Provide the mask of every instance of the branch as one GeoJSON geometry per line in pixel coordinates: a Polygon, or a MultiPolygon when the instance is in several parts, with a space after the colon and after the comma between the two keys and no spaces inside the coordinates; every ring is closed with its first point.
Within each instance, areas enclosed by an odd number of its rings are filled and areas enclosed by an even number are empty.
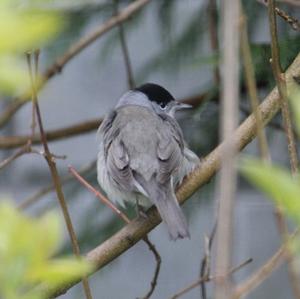
{"type": "Polygon", "coordinates": [[[298,158],[297,151],[292,125],[287,93],[286,81],[285,76],[282,72],[280,60],[280,55],[278,42],[277,37],[277,25],[276,21],[275,8],[273,0],[269,0],[268,5],[269,20],[271,37],[271,50],[272,56],[271,63],[274,75],[279,92],[280,96],[280,102],[282,113],[284,127],[286,136],[287,136],[288,148],[292,173],[293,174],[298,174],[298,158]]]}
{"type": "MultiPolygon", "coordinates": [[[[200,285],[211,281],[217,280],[220,277],[214,276],[204,276],[206,277],[201,277],[196,281],[188,286],[181,290],[171,297],[171,299],[176,299],[180,297],[191,290],[200,285]]],[[[231,269],[227,274],[227,275],[231,275],[245,266],[252,262],[253,260],[254,259],[250,258],[245,261],[237,266],[231,269]]]]}
{"type": "MultiPolygon", "coordinates": [[[[86,258],[96,266],[95,271],[99,270],[133,246],[161,222],[159,215],[156,209],[153,207],[147,211],[147,218],[139,217],[135,219],[107,240],[92,250],[87,254],[86,258]]],[[[193,171],[184,181],[176,193],[177,198],[180,204],[183,204],[189,197],[210,180],[219,168],[222,148],[224,147],[222,143],[204,159],[200,166],[193,171]]],[[[238,149],[242,150],[246,145],[252,141],[256,134],[256,122],[253,113],[240,125],[233,135],[233,139],[238,149]]],[[[262,116],[262,120],[264,127],[275,115],[279,109],[279,97],[277,88],[274,88],[270,94],[265,99],[259,108],[262,116]]],[[[296,86],[293,76],[300,77],[300,52],[286,72],[286,79],[288,84],[296,86]]],[[[62,287],[52,294],[52,296],[57,296],[64,293],[79,281],[74,281],[70,284],[62,287]]]]}
{"type": "Polygon", "coordinates": [[[242,7],[241,12],[241,51],[244,67],[245,79],[248,92],[250,99],[251,109],[255,116],[257,124],[257,129],[258,145],[260,154],[262,159],[266,161],[270,161],[270,154],[265,131],[262,124],[261,118],[261,114],[258,109],[259,105],[259,100],[258,95],[255,78],[255,72],[251,52],[248,34],[247,18],[242,7]]]}
{"type": "MultiPolygon", "coordinates": [[[[20,202],[17,206],[17,208],[22,210],[27,208],[41,199],[41,198],[55,189],[55,187],[52,183],[42,188],[38,191],[37,192],[21,201],[20,202]]],[[[81,168],[79,171],[80,174],[83,175],[87,173],[96,168],[96,161],[94,160],[81,168]]],[[[62,185],[66,184],[74,180],[74,176],[69,174],[64,176],[60,179],[62,185]]]]}
{"type": "MultiPolygon", "coordinates": [[[[275,11],[278,16],[279,16],[285,21],[296,31],[300,31],[300,21],[295,18],[289,15],[284,11],[283,10],[278,8],[279,7],[275,7],[275,11]]],[[[260,3],[266,6],[268,6],[268,0],[256,0],[260,3]]],[[[293,5],[296,5],[296,1],[298,2],[297,4],[300,5],[300,4],[298,1],[298,0],[295,0],[295,4],[293,5]]],[[[289,2],[286,0],[282,2],[289,2]]]]}
{"type": "MultiPolygon", "coordinates": [[[[95,119],[93,120],[83,121],[83,122],[73,125],[54,130],[45,131],[45,136],[46,134],[47,141],[51,141],[58,140],[75,136],[81,134],[88,133],[94,130],[98,129],[103,119],[95,119]]],[[[5,149],[10,149],[18,147],[26,144],[31,135],[24,135],[20,136],[0,136],[0,148],[5,149]]],[[[39,134],[37,134],[32,137],[32,144],[41,144],[41,138],[39,134]]]]}
{"type": "MultiPolygon", "coordinates": [[[[46,70],[36,87],[37,91],[41,89],[49,79],[50,79],[55,75],[61,72],[64,66],[73,58],[88,46],[104,34],[119,24],[127,20],[135,13],[139,10],[151,0],[137,0],[129,5],[117,15],[112,17],[93,31],[80,39],[75,43],[59,58],[46,70]]],[[[10,119],[27,101],[30,96],[31,91],[29,90],[19,97],[14,100],[6,109],[0,116],[0,127],[4,126],[10,119]]]]}
{"type": "Polygon", "coordinates": [[[239,103],[239,95],[240,91],[239,84],[239,32],[240,4],[240,0],[232,0],[230,1],[224,1],[221,10],[222,18],[221,31],[223,46],[222,54],[221,81],[222,92],[221,101],[221,111],[219,129],[223,144],[221,152],[221,166],[217,184],[217,189],[216,196],[218,207],[216,238],[217,245],[216,252],[216,275],[220,278],[216,280],[215,295],[215,299],[227,298],[231,295],[233,287],[230,274],[224,275],[229,272],[231,267],[233,252],[234,216],[237,179],[237,170],[235,166],[237,159],[237,145],[231,137],[235,131],[238,125],[239,103]]]}
{"type": "MultiPolygon", "coordinates": [[[[130,58],[129,53],[128,47],[125,35],[125,31],[124,27],[122,23],[119,23],[118,25],[119,35],[121,47],[122,52],[126,70],[127,78],[128,85],[129,89],[133,89],[136,85],[135,82],[130,58]]],[[[114,0],[114,4],[115,14],[117,15],[119,12],[118,5],[119,7],[119,0],[114,0]]]]}
{"type": "Polygon", "coordinates": [[[231,299],[238,299],[243,297],[250,293],[250,292],[264,281],[276,268],[280,266],[286,256],[287,252],[289,249],[290,243],[295,237],[298,232],[296,230],[296,232],[292,234],[289,238],[289,240],[284,243],[278,250],[260,269],[244,282],[237,286],[235,290],[234,294],[231,299]]]}
{"type": "MultiPolygon", "coordinates": [[[[54,158],[49,149],[46,137],[44,131],[42,119],[38,101],[36,85],[37,81],[36,82],[37,76],[39,51],[35,52],[35,72],[32,71],[31,54],[27,54],[27,62],[29,71],[32,93],[32,98],[33,108],[35,111],[37,118],[37,122],[44,150],[44,156],[49,168],[53,182],[56,191],[57,197],[61,207],[65,221],[68,232],[70,237],[74,255],[80,258],[80,251],[76,235],[74,230],[69,212],[66,203],[62,189],[62,187],[54,158]]],[[[86,299],[92,299],[92,297],[88,281],[86,277],[82,277],[82,282],[86,299]]]]}
{"type": "MultiPolygon", "coordinates": [[[[95,194],[95,195],[100,201],[102,203],[109,207],[114,213],[126,223],[128,224],[130,223],[130,219],[121,211],[108,199],[104,196],[98,191],[94,188],[82,177],[79,174],[72,166],[69,166],[69,170],[72,175],[83,185],[90,191],[95,194]]],[[[161,257],[156,248],[151,242],[148,237],[149,236],[144,236],[143,240],[147,245],[149,249],[153,254],[156,261],[156,265],[153,277],[151,281],[150,288],[146,295],[142,299],[147,299],[151,296],[154,291],[157,284],[157,281],[160,270],[161,261],[161,257]]]]}

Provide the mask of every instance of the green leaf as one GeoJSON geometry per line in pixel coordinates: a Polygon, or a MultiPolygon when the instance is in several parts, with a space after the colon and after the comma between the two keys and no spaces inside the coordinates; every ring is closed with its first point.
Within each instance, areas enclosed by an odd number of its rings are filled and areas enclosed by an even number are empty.
{"type": "Polygon", "coordinates": [[[48,287],[56,287],[74,279],[77,279],[83,276],[88,274],[92,269],[92,265],[81,259],[69,258],[64,258],[66,259],[52,260],[46,264],[39,268],[33,269],[30,271],[28,277],[33,281],[37,281],[41,282],[46,283],[48,287]]]}
{"type": "Polygon", "coordinates": [[[300,200],[299,202],[300,190],[299,177],[292,177],[290,172],[278,166],[273,166],[256,159],[252,158],[244,158],[240,165],[240,169],[243,175],[253,184],[268,195],[269,197],[282,207],[285,212],[300,224],[300,200]]]}
{"type": "Polygon", "coordinates": [[[24,216],[8,202],[0,202],[0,298],[11,299],[39,299],[44,298],[41,286],[51,287],[55,287],[63,283],[66,283],[73,279],[77,279],[91,271],[92,266],[83,260],[73,257],[51,259],[58,248],[61,237],[61,223],[56,213],[48,213],[40,218],[34,219],[24,216]]]}
{"type": "Polygon", "coordinates": [[[53,14],[49,13],[44,13],[37,11],[23,11],[16,9],[7,9],[0,4],[1,11],[0,12],[0,54],[6,53],[27,51],[33,48],[40,47],[47,41],[57,33],[61,23],[60,19],[53,14]]]}

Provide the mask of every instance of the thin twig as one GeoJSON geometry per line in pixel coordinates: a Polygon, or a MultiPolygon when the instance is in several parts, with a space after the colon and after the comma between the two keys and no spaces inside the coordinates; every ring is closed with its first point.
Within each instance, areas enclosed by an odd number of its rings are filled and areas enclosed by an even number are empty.
{"type": "MultiPolygon", "coordinates": [[[[156,209],[153,207],[147,211],[147,218],[139,217],[133,220],[127,225],[104,242],[92,250],[86,255],[86,259],[95,265],[91,274],[108,264],[134,245],[145,236],[162,221],[156,209]]],[[[197,167],[182,183],[175,193],[180,205],[189,199],[200,187],[209,182],[218,170],[220,166],[222,149],[224,145],[220,144],[217,148],[210,153],[201,163],[201,167],[197,167]]],[[[253,113],[243,122],[231,137],[234,141],[237,148],[241,150],[252,141],[256,134],[256,122],[253,113]]],[[[278,91],[275,87],[264,100],[259,107],[261,113],[264,126],[276,115],[280,108],[278,91]]],[[[286,73],[287,82],[291,88],[297,87],[294,78],[300,76],[300,52],[290,66],[286,73]]],[[[51,296],[58,296],[64,293],[79,281],[77,280],[51,291],[51,296]]]]}
{"type": "Polygon", "coordinates": [[[271,258],[261,267],[249,278],[245,281],[241,283],[236,287],[233,295],[230,299],[238,299],[244,297],[248,294],[259,285],[267,278],[268,278],[271,273],[273,273],[276,268],[280,266],[286,256],[287,251],[291,241],[293,240],[298,233],[296,230],[289,238],[285,243],[281,245],[281,246],[271,258]]]}
{"type": "MultiPolygon", "coordinates": [[[[218,13],[217,9],[216,0],[208,0],[208,8],[207,6],[208,11],[209,27],[210,45],[212,50],[215,55],[219,52],[218,31],[217,32],[218,24],[218,13]]],[[[221,79],[220,78],[219,69],[218,65],[214,67],[214,80],[217,87],[221,79]]]]}
{"type": "MultiPolygon", "coordinates": [[[[34,204],[41,199],[41,198],[55,189],[55,187],[52,183],[47,186],[46,186],[27,198],[26,198],[20,202],[17,206],[17,208],[23,210],[29,207],[34,204]]],[[[79,171],[80,174],[83,175],[89,172],[93,169],[95,169],[96,162],[92,160],[92,162],[82,167],[79,171]]],[[[68,174],[60,178],[60,180],[62,185],[63,185],[70,182],[74,179],[73,175],[68,174]]]]}
{"type": "MultiPolygon", "coordinates": [[[[69,170],[72,175],[82,184],[90,191],[95,194],[98,199],[104,204],[109,207],[112,211],[126,223],[128,224],[130,223],[130,219],[120,210],[108,199],[100,192],[97,190],[86,181],[72,166],[68,166],[69,170]]],[[[146,299],[147,299],[151,296],[154,291],[157,284],[158,274],[159,276],[161,262],[161,258],[156,248],[153,243],[152,244],[147,235],[143,237],[143,241],[147,244],[150,251],[152,252],[154,256],[156,261],[156,265],[153,277],[150,284],[151,285],[150,289],[144,297],[141,298],[146,299]]]]}
{"type": "MultiPolygon", "coordinates": [[[[126,41],[125,34],[124,25],[121,23],[118,24],[119,35],[121,46],[121,48],[123,55],[126,71],[127,76],[127,80],[129,89],[133,89],[135,86],[134,76],[133,74],[130,57],[129,55],[128,46],[126,41]]],[[[118,15],[119,11],[118,9],[119,1],[120,0],[114,0],[115,15],[118,15]]]]}
{"type": "MultiPolygon", "coordinates": [[[[31,59],[31,55],[27,53],[27,60],[30,78],[32,90],[32,100],[35,107],[36,117],[37,115],[37,121],[45,154],[44,156],[48,164],[49,168],[56,191],[57,195],[64,217],[68,231],[71,241],[74,254],[79,258],[80,256],[80,251],[77,239],[72,223],[70,215],[68,211],[61,184],[55,161],[49,149],[44,131],[41,114],[38,102],[37,94],[37,90],[35,86],[36,82],[37,75],[38,65],[35,65],[35,70],[34,74],[32,70],[31,59]]],[[[92,296],[88,281],[86,277],[82,277],[82,281],[85,295],[87,299],[92,299],[92,296]]],[[[38,63],[38,53],[36,53],[35,63],[38,63]]]]}
{"type": "MultiPolygon", "coordinates": [[[[269,21],[271,37],[271,49],[272,57],[271,61],[273,72],[279,92],[280,96],[280,102],[283,121],[284,129],[287,138],[290,163],[292,175],[298,175],[298,164],[299,162],[294,134],[292,127],[291,115],[289,107],[285,75],[282,73],[282,69],[280,61],[280,55],[278,42],[277,37],[277,27],[275,9],[275,5],[273,0],[269,0],[268,5],[269,21]]],[[[300,299],[300,294],[299,279],[295,263],[295,258],[290,250],[288,251],[288,271],[293,291],[296,298],[300,299]]],[[[277,214],[278,223],[281,229],[280,230],[283,236],[283,242],[287,239],[288,230],[282,215],[282,212],[278,209],[277,214]]]]}
{"type": "MultiPolygon", "coordinates": [[[[277,7],[275,7],[275,11],[278,16],[279,16],[291,26],[293,30],[300,31],[300,21],[295,18],[291,16],[283,10],[277,7]]],[[[268,6],[268,0],[256,0],[260,3],[266,6],[268,6]]],[[[295,2],[296,4],[296,1],[295,2]]]]}
{"type": "Polygon", "coordinates": [[[25,154],[32,153],[34,153],[41,154],[41,153],[32,149],[31,147],[30,140],[28,143],[23,146],[12,155],[9,157],[0,162],[0,170],[2,169],[15,160],[21,156],[25,154]]]}
{"type": "Polygon", "coordinates": [[[203,278],[208,277],[210,276],[210,272],[211,254],[212,246],[216,231],[217,227],[217,219],[214,224],[213,228],[209,236],[210,237],[205,236],[205,253],[203,258],[201,262],[200,271],[200,279],[202,279],[202,282],[200,283],[202,299],[206,299],[207,298],[206,293],[206,286],[205,282],[203,278]]]}
{"type": "Polygon", "coordinates": [[[257,124],[257,133],[259,150],[262,158],[269,163],[270,159],[270,156],[265,130],[263,129],[262,118],[261,114],[258,108],[259,106],[259,101],[258,96],[255,79],[255,75],[253,63],[251,55],[250,45],[248,37],[247,20],[245,15],[243,11],[241,11],[241,51],[244,64],[244,68],[246,83],[249,94],[250,102],[252,111],[255,116],[257,124]]]}
{"type": "Polygon", "coordinates": [[[145,299],[149,299],[153,293],[155,289],[157,284],[158,278],[160,271],[161,261],[161,257],[159,253],[154,245],[149,239],[147,235],[142,239],[147,243],[149,250],[153,253],[156,263],[156,265],[152,279],[150,283],[150,288],[146,295],[143,297],[141,298],[145,299]]]}
{"type": "Polygon", "coordinates": [[[102,194],[91,185],[70,165],[68,167],[70,173],[82,184],[90,191],[95,194],[96,197],[104,204],[110,208],[113,212],[117,214],[117,216],[121,218],[125,223],[130,223],[130,219],[120,210],[110,201],[102,194]]]}
{"type": "Polygon", "coordinates": [[[288,101],[286,82],[285,76],[282,72],[278,42],[277,37],[277,28],[275,11],[274,0],[269,0],[268,4],[269,20],[271,36],[271,50],[272,56],[271,63],[274,75],[279,92],[280,96],[280,100],[283,122],[288,143],[288,150],[290,159],[291,169],[293,174],[298,174],[298,158],[296,145],[293,131],[292,126],[291,118],[288,101]]]}
{"type": "Polygon", "coordinates": [[[233,238],[234,203],[236,187],[237,175],[235,165],[237,149],[235,143],[231,138],[238,123],[239,74],[239,25],[238,21],[240,16],[239,0],[223,1],[222,14],[222,33],[224,46],[222,64],[222,94],[220,132],[224,145],[222,153],[220,174],[218,183],[217,198],[219,205],[218,211],[217,240],[216,263],[216,275],[221,278],[216,280],[215,299],[221,299],[230,297],[232,290],[232,284],[230,275],[224,276],[224,274],[229,272],[233,250],[232,246],[233,238]]]}
{"type": "MultiPolygon", "coordinates": [[[[94,130],[98,129],[98,128],[102,121],[102,119],[94,119],[92,120],[84,121],[80,123],[54,130],[50,130],[45,132],[46,137],[47,141],[51,141],[63,139],[67,138],[81,134],[88,133],[94,130]]],[[[30,139],[32,135],[25,135],[21,136],[0,136],[0,148],[5,149],[9,149],[21,146],[27,143],[28,139],[30,139]]],[[[35,134],[32,138],[32,144],[41,144],[41,138],[39,134],[35,134]]]]}
{"type": "MultiPolygon", "coordinates": [[[[64,66],[73,58],[88,46],[104,34],[119,24],[129,19],[132,15],[138,11],[151,0],[137,0],[130,4],[123,10],[117,15],[112,17],[103,24],[102,24],[92,32],[83,37],[76,42],[59,58],[46,70],[41,79],[37,85],[36,89],[39,90],[45,85],[45,83],[55,75],[61,72],[64,66]]],[[[30,98],[30,90],[22,95],[11,102],[0,116],[0,127],[4,126],[17,111],[26,103],[28,98],[30,98]]]]}
{"type": "MultiPolygon", "coordinates": [[[[258,126],[257,128],[258,132],[258,142],[260,149],[260,153],[262,160],[268,163],[272,163],[270,154],[264,130],[262,124],[261,119],[261,115],[258,109],[258,100],[254,72],[253,65],[248,38],[247,30],[246,21],[244,13],[242,13],[241,44],[242,51],[242,55],[244,60],[245,74],[250,96],[251,104],[258,126]]],[[[297,273],[294,269],[294,265],[293,261],[294,259],[293,254],[290,249],[287,252],[288,267],[288,271],[291,282],[295,296],[299,299],[300,289],[298,283],[297,273]]],[[[283,213],[279,207],[275,207],[275,211],[276,221],[280,235],[281,235],[282,242],[286,242],[288,235],[288,230],[287,225],[285,221],[283,213]]]]}
{"type": "MultiPolygon", "coordinates": [[[[213,276],[207,275],[209,276],[201,277],[199,279],[188,286],[179,291],[169,299],[176,299],[180,297],[193,289],[198,286],[204,283],[205,283],[216,280],[219,278],[217,276],[213,276]]],[[[237,266],[231,269],[226,275],[230,275],[238,271],[245,266],[252,262],[253,260],[254,259],[250,258],[248,259],[237,266]]]]}

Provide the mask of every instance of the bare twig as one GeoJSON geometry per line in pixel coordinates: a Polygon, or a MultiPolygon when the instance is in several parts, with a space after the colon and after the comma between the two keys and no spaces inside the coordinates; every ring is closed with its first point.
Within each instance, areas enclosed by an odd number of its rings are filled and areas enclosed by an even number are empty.
{"type": "Polygon", "coordinates": [[[294,174],[298,173],[298,158],[296,145],[293,131],[292,126],[291,118],[288,101],[286,82],[285,76],[282,72],[280,61],[280,57],[277,36],[277,28],[274,2],[273,0],[269,0],[268,5],[269,18],[271,37],[271,47],[272,57],[271,62],[274,75],[278,88],[280,96],[280,101],[285,132],[287,137],[288,145],[288,150],[290,158],[290,162],[293,175],[294,174]]]}
{"type": "Polygon", "coordinates": [[[230,297],[232,290],[231,280],[230,275],[224,276],[228,273],[231,266],[232,248],[233,232],[234,202],[237,176],[236,171],[235,164],[237,148],[231,137],[238,123],[239,74],[239,25],[238,21],[240,16],[239,1],[231,1],[223,2],[222,13],[223,42],[224,46],[223,54],[222,79],[222,91],[221,114],[220,131],[224,144],[222,153],[220,175],[218,184],[217,199],[219,201],[217,233],[216,270],[216,275],[221,278],[216,280],[215,299],[221,299],[230,297]]]}
{"type": "MultiPolygon", "coordinates": [[[[119,217],[126,223],[128,224],[130,223],[130,219],[120,210],[108,199],[102,194],[92,186],[82,177],[80,175],[72,166],[69,166],[69,170],[72,175],[82,184],[89,190],[96,195],[96,196],[101,202],[107,206],[119,217]]],[[[149,250],[153,253],[154,256],[156,261],[156,265],[153,277],[151,281],[151,285],[150,289],[147,293],[143,298],[143,299],[147,299],[151,296],[154,291],[157,284],[158,274],[159,276],[161,262],[161,258],[157,250],[154,245],[155,244],[152,244],[147,235],[143,239],[143,240],[148,246],[149,250]]]]}
{"type": "MultiPolygon", "coordinates": [[[[69,212],[67,207],[62,189],[60,180],[55,161],[49,149],[44,131],[41,114],[38,103],[37,95],[36,82],[38,65],[35,65],[35,71],[33,75],[31,63],[31,55],[27,53],[27,61],[29,70],[30,78],[32,89],[32,99],[36,114],[37,118],[37,121],[44,149],[45,154],[45,158],[48,164],[56,191],[57,195],[64,217],[70,238],[71,238],[72,247],[75,255],[79,258],[80,256],[80,251],[76,235],[74,230],[69,212]]],[[[92,299],[92,296],[87,278],[83,276],[82,281],[85,294],[87,299],[92,299]]],[[[36,53],[35,63],[39,62],[38,61],[38,54],[36,53]]]]}
{"type": "MultiPolygon", "coordinates": [[[[125,32],[124,27],[122,23],[119,23],[118,25],[119,35],[121,46],[121,48],[123,55],[126,71],[127,76],[127,80],[129,89],[133,89],[135,86],[134,77],[132,69],[131,62],[129,54],[128,47],[125,36],[125,32]]],[[[119,12],[118,8],[119,2],[119,0],[114,0],[115,14],[117,15],[119,12]]]]}
{"type": "Polygon", "coordinates": [[[291,241],[294,239],[298,232],[294,232],[289,238],[276,252],[270,259],[249,278],[236,287],[233,295],[230,299],[238,299],[244,297],[248,294],[255,288],[259,285],[283,262],[287,252],[291,241]]]}
{"type": "MultiPolygon", "coordinates": [[[[244,61],[246,79],[249,91],[252,109],[256,118],[258,126],[257,128],[258,132],[258,138],[260,150],[261,157],[264,161],[268,163],[272,163],[268,146],[264,130],[263,129],[261,121],[261,116],[258,109],[258,100],[255,82],[254,72],[247,31],[245,15],[242,12],[242,23],[241,42],[242,54],[244,61]]],[[[287,252],[288,267],[288,271],[294,292],[295,296],[299,299],[300,289],[298,283],[297,275],[294,269],[293,261],[294,257],[290,249],[287,252]]],[[[282,242],[286,242],[288,236],[288,232],[287,225],[284,218],[283,214],[279,207],[275,207],[275,213],[277,225],[282,239],[282,242]]]]}
{"type": "Polygon", "coordinates": [[[23,155],[28,153],[32,153],[41,154],[41,153],[31,148],[31,145],[29,140],[28,143],[23,146],[12,155],[9,157],[0,162],[0,170],[2,169],[15,160],[19,157],[23,155]]]}
{"type": "Polygon", "coordinates": [[[77,172],[70,164],[68,168],[70,173],[82,184],[90,191],[104,204],[110,208],[113,212],[117,214],[117,216],[121,218],[125,223],[130,223],[130,219],[120,210],[110,201],[85,180],[84,180],[78,172],[77,172]]]}
{"type": "MultiPolygon", "coordinates": [[[[298,158],[296,144],[292,127],[291,117],[289,108],[285,75],[282,72],[280,60],[280,56],[278,43],[277,36],[277,29],[275,9],[275,5],[273,0],[269,0],[268,3],[269,20],[271,36],[271,48],[272,58],[271,60],[273,72],[276,81],[280,96],[280,101],[282,116],[283,118],[284,130],[287,137],[288,147],[291,169],[292,174],[295,175],[298,173],[298,158]]],[[[287,254],[288,260],[288,271],[293,291],[296,298],[300,299],[300,295],[299,278],[296,269],[295,263],[295,259],[291,251],[289,249],[287,254]]],[[[281,211],[277,208],[277,221],[279,226],[283,241],[286,241],[288,235],[288,231],[287,226],[284,219],[281,211]]]]}
{"type": "MultiPolygon", "coordinates": [[[[75,43],[59,58],[55,61],[53,65],[46,70],[36,87],[37,90],[41,89],[49,79],[50,79],[55,75],[61,72],[64,66],[73,58],[88,46],[104,34],[119,24],[129,19],[132,15],[138,11],[151,0],[137,0],[130,4],[123,10],[117,15],[112,17],[93,31],[80,39],[75,43]]],[[[30,91],[27,91],[21,96],[13,101],[5,110],[0,116],[0,127],[4,126],[16,112],[20,108],[26,103],[28,98],[30,98],[30,91]]]]}
{"type": "MultiPolygon", "coordinates": [[[[29,197],[21,201],[17,206],[18,209],[25,209],[29,207],[41,199],[41,198],[55,189],[55,187],[52,183],[47,186],[41,189],[29,197]]],[[[82,167],[79,171],[81,175],[85,174],[89,172],[93,169],[95,168],[96,163],[97,162],[93,161],[87,165],[82,167]]],[[[67,174],[69,175],[66,175],[60,179],[62,185],[63,185],[70,182],[74,179],[73,175],[67,174]]]]}
{"type": "MultiPolygon", "coordinates": [[[[275,11],[278,16],[279,16],[291,26],[293,30],[300,31],[300,21],[295,18],[291,16],[287,13],[281,9],[277,7],[275,7],[275,11]]],[[[268,6],[268,1],[270,0],[256,0],[260,3],[266,6],[268,6]]],[[[298,0],[297,0],[294,2],[296,3],[296,1],[298,2],[298,0]]],[[[298,5],[300,5],[299,2],[298,5]]],[[[288,2],[287,0],[286,2],[288,2]]]]}
{"type": "MultiPolygon", "coordinates": [[[[208,8],[207,6],[208,12],[209,24],[210,44],[211,48],[214,54],[216,54],[219,52],[218,31],[217,32],[218,24],[218,13],[217,9],[216,0],[208,0],[208,8]]],[[[215,84],[218,85],[220,81],[220,77],[219,70],[218,66],[214,66],[214,76],[215,84]]]]}
{"type": "MultiPolygon", "coordinates": [[[[62,128],[54,130],[46,131],[45,134],[48,141],[58,140],[63,139],[81,134],[88,133],[92,131],[97,129],[101,123],[102,119],[95,119],[93,120],[85,121],[77,124],[62,128]]],[[[21,136],[0,136],[0,148],[7,149],[18,147],[23,145],[27,143],[27,141],[32,137],[29,135],[25,135],[21,136]]],[[[32,144],[37,144],[41,143],[41,137],[36,133],[31,140],[32,144]]]]}
{"type": "MultiPolygon", "coordinates": [[[[184,288],[171,297],[170,299],[176,299],[180,297],[193,289],[198,286],[204,283],[206,283],[218,279],[218,277],[217,276],[213,276],[207,275],[209,276],[201,277],[199,279],[188,286],[184,288]]],[[[226,275],[230,275],[236,272],[253,261],[253,260],[254,259],[250,258],[245,261],[237,266],[231,269],[226,275]]]]}
{"type": "Polygon", "coordinates": [[[142,239],[147,243],[149,250],[153,253],[156,263],[156,265],[152,279],[150,283],[150,288],[146,295],[143,297],[141,298],[145,299],[149,299],[153,293],[155,289],[157,284],[158,278],[160,271],[161,261],[161,257],[159,253],[154,245],[149,239],[147,235],[142,239]]]}
{"type": "Polygon", "coordinates": [[[205,253],[203,258],[201,262],[200,271],[200,279],[202,279],[202,282],[200,283],[202,299],[206,299],[207,298],[206,293],[206,285],[204,279],[205,277],[209,277],[210,276],[210,272],[211,254],[212,246],[216,231],[217,225],[217,219],[214,224],[213,228],[209,236],[210,237],[205,236],[205,253]]]}
{"type": "Polygon", "coordinates": [[[241,49],[244,66],[245,75],[247,88],[249,93],[250,100],[252,112],[254,113],[256,119],[257,125],[257,133],[259,149],[261,156],[265,161],[270,162],[270,155],[268,147],[266,135],[264,129],[263,130],[262,118],[261,114],[258,108],[259,106],[259,102],[256,85],[255,79],[255,75],[253,63],[251,55],[250,44],[248,39],[248,35],[247,22],[246,17],[243,11],[241,11],[241,49]]]}

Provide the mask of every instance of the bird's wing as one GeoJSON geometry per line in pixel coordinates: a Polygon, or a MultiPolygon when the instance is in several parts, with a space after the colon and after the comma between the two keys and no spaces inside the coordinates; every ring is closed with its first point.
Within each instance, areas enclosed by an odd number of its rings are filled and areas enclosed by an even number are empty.
{"type": "Polygon", "coordinates": [[[132,175],[131,170],[129,166],[129,156],[120,135],[120,129],[117,123],[117,112],[113,111],[105,118],[99,129],[99,134],[102,135],[102,141],[104,152],[104,156],[106,163],[107,170],[114,182],[126,189],[129,190],[132,188],[132,175]]]}
{"type": "Polygon", "coordinates": [[[183,157],[183,153],[184,145],[183,136],[180,128],[178,124],[170,117],[165,115],[162,117],[163,121],[163,128],[158,131],[158,140],[157,155],[159,162],[160,167],[157,176],[158,182],[162,183],[166,182],[171,179],[172,174],[177,171],[181,164],[183,157]]]}

